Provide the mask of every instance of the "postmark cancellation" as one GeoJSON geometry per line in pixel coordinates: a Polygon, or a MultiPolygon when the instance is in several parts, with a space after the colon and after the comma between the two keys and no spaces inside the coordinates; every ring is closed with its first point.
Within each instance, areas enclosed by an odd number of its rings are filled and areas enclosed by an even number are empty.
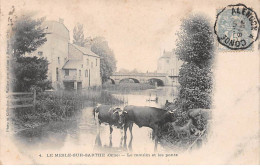
{"type": "Polygon", "coordinates": [[[239,4],[235,5],[230,5],[226,7],[221,11],[217,14],[217,17],[214,28],[215,34],[217,35],[217,39],[220,44],[232,50],[243,50],[247,49],[257,40],[259,32],[259,21],[257,17],[257,14],[250,8],[249,8],[243,4],[239,4]]]}

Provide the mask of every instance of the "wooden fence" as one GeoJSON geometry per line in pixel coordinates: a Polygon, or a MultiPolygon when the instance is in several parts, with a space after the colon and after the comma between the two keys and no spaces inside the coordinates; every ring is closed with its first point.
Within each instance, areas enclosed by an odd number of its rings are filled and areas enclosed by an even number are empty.
{"type": "Polygon", "coordinates": [[[7,106],[9,109],[14,108],[19,108],[32,107],[35,111],[36,97],[36,92],[35,90],[32,92],[12,92],[8,93],[7,98],[7,106]]]}

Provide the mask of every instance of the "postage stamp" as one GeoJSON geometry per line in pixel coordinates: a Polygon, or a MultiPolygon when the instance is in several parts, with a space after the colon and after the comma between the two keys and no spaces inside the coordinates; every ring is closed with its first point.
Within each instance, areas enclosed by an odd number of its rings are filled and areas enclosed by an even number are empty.
{"type": "Polygon", "coordinates": [[[225,8],[220,12],[218,13],[214,28],[215,33],[217,36],[218,42],[222,45],[232,50],[243,50],[248,48],[256,41],[258,37],[259,27],[259,21],[257,17],[257,15],[252,9],[247,7],[243,4],[239,4],[235,5],[230,5],[225,8]]]}

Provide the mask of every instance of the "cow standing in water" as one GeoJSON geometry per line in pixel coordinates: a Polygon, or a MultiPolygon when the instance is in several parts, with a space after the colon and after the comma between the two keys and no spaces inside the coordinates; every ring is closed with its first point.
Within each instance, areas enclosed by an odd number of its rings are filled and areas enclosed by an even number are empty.
{"type": "Polygon", "coordinates": [[[127,136],[126,134],[128,127],[131,135],[131,139],[130,142],[132,142],[133,134],[132,136],[132,131],[133,123],[134,123],[140,127],[147,127],[152,128],[155,142],[154,150],[156,151],[157,149],[158,139],[158,135],[162,125],[168,122],[173,122],[177,119],[173,116],[173,112],[153,107],[141,106],[134,106],[130,105],[125,107],[122,114],[119,117],[119,125],[124,124],[124,144],[126,147],[126,140],[127,136]]]}
{"type": "Polygon", "coordinates": [[[115,127],[123,129],[123,124],[121,124],[121,128],[118,121],[119,120],[119,116],[122,112],[122,110],[121,109],[117,107],[115,108],[110,105],[99,105],[94,108],[93,113],[94,119],[97,113],[98,123],[100,127],[101,123],[105,123],[109,124],[110,130],[110,146],[112,146],[112,134],[113,130],[112,126],[117,126],[115,127]]]}

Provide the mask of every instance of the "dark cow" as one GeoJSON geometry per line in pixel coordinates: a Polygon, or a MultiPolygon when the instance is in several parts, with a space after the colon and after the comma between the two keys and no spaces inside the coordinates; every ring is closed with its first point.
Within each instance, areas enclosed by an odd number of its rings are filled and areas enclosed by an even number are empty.
{"type": "MultiPolygon", "coordinates": [[[[98,119],[99,125],[102,123],[108,123],[110,127],[110,135],[112,135],[113,130],[112,126],[115,126],[119,128],[120,126],[118,123],[119,117],[119,113],[122,113],[122,111],[119,107],[115,108],[110,105],[99,105],[95,107],[93,111],[94,119],[96,114],[98,115],[98,119]]],[[[122,124],[121,123],[121,128],[122,128],[122,124]]]]}
{"type": "Polygon", "coordinates": [[[141,106],[135,106],[129,105],[131,106],[126,106],[123,111],[122,115],[120,115],[119,122],[120,125],[124,123],[124,143],[126,146],[126,134],[128,127],[131,135],[131,141],[133,137],[132,133],[132,129],[133,123],[134,123],[140,127],[148,127],[152,129],[155,140],[155,145],[154,149],[157,150],[158,136],[158,134],[160,130],[162,125],[168,122],[172,122],[176,121],[176,118],[172,115],[173,111],[168,111],[166,110],[153,107],[141,106]]]}

